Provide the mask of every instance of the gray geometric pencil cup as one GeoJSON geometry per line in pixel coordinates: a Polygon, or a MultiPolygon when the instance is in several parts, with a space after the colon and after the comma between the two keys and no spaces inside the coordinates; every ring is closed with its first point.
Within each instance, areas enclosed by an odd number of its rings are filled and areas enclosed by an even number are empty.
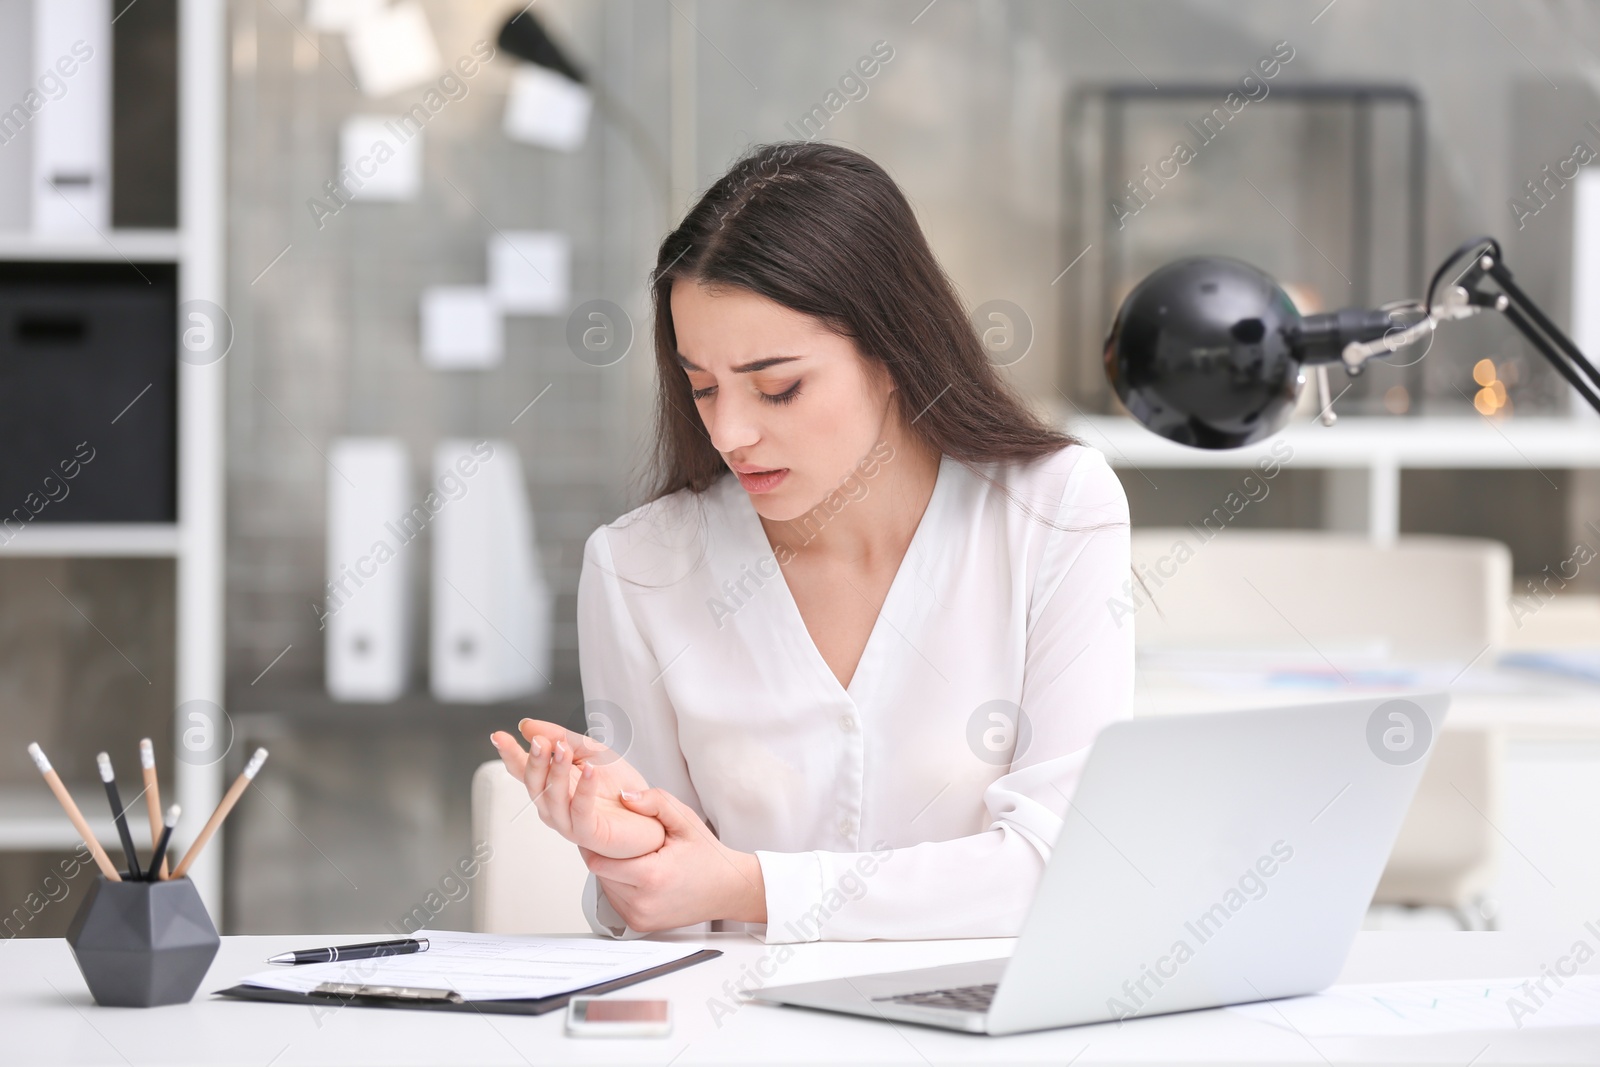
{"type": "Polygon", "coordinates": [[[203,980],[221,943],[217,932],[192,881],[188,877],[151,882],[127,880],[117,883],[99,875],[71,922],[66,937],[97,1005],[143,1007],[189,1002],[203,980]]]}

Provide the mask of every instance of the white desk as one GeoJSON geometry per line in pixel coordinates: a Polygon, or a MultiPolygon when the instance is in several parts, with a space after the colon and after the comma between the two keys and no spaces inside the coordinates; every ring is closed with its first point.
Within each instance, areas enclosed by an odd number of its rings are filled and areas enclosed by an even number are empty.
{"type": "MultiPolygon", "coordinates": [[[[1499,676],[1506,684],[1506,689],[1477,688],[1468,681],[1449,687],[1451,699],[1444,729],[1498,730],[1509,740],[1600,740],[1600,685],[1533,671],[1500,670],[1499,676]]],[[[1182,672],[1140,666],[1135,682],[1134,711],[1135,716],[1228,710],[1319,702],[1378,694],[1376,690],[1304,687],[1250,688],[1224,688],[1198,684],[1182,672]]]]}
{"type": "MultiPolygon", "coordinates": [[[[308,1007],[213,998],[205,994],[262,967],[267,954],[309,944],[350,943],[383,936],[369,931],[340,936],[227,936],[200,992],[190,1004],[148,1009],[104,1009],[93,1004],[66,943],[58,938],[0,942],[0,1063],[13,1064],[111,1065],[188,1064],[290,1067],[309,1064],[430,1064],[519,1065],[608,1062],[693,1064],[769,1062],[946,1063],[950,1062],[1151,1063],[1417,1063],[1421,1064],[1600,1063],[1600,1019],[1583,1028],[1485,1031],[1424,1038],[1305,1038],[1221,1009],[995,1039],[748,1002],[714,1018],[712,1000],[728,1001],[723,987],[762,966],[771,972],[781,950],[735,933],[702,938],[725,956],[631,988],[628,994],[671,998],[676,1019],[675,1034],[665,1039],[604,1041],[563,1037],[561,1012],[529,1017],[346,1007],[318,1019],[308,1007]]],[[[1368,932],[1361,933],[1340,981],[1362,982],[1527,976],[1569,951],[1582,929],[1547,934],[1368,932]]],[[[774,984],[988,957],[1009,951],[1009,941],[984,941],[798,945],[767,981],[774,984]]],[[[1600,974],[1600,960],[1592,960],[1583,972],[1600,974]]]]}

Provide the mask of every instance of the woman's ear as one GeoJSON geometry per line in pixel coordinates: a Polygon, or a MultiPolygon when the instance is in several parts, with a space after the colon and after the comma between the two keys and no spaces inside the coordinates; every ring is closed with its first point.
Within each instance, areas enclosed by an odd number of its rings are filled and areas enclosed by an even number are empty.
{"type": "Polygon", "coordinates": [[[886,397],[894,392],[898,386],[892,374],[888,368],[882,361],[863,355],[858,350],[857,357],[865,366],[865,377],[873,389],[880,391],[886,397]]]}

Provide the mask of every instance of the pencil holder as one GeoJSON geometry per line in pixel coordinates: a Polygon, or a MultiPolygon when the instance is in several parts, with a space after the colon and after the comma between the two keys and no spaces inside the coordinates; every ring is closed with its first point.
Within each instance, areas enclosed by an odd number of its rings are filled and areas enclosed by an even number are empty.
{"type": "Polygon", "coordinates": [[[193,883],[188,877],[152,882],[126,880],[115,882],[99,875],[70,923],[66,937],[95,1002],[103,1006],[143,1007],[190,1002],[219,948],[220,938],[193,883]]]}

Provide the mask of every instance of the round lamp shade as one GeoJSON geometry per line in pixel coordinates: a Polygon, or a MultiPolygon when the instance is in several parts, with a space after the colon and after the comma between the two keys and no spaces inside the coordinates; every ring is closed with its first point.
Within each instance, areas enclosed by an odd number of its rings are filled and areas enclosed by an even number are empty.
{"type": "Polygon", "coordinates": [[[1301,365],[1292,353],[1289,331],[1301,318],[1292,301],[1271,277],[1245,263],[1222,257],[1193,257],[1173,262],[1149,274],[1127,297],[1118,312],[1106,342],[1103,358],[1108,379],[1131,414],[1153,432],[1181,444],[1208,449],[1237,448],[1271,436],[1287,423],[1305,379],[1301,365]]]}

